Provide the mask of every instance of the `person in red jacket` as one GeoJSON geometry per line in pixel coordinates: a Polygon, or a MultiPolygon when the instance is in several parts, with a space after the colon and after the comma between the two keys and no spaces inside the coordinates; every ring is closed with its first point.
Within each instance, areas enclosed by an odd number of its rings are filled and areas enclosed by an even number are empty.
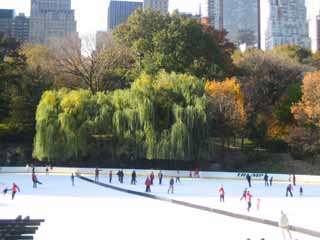
{"type": "Polygon", "coordinates": [[[13,200],[17,191],[21,192],[20,191],[20,189],[16,183],[13,183],[12,186],[12,200],[13,200]]]}
{"type": "Polygon", "coordinates": [[[112,181],[112,170],[110,170],[109,173],[109,183],[113,182],[112,181]]]}
{"type": "Polygon", "coordinates": [[[153,185],[154,178],[155,176],[154,177],[154,172],[152,171],[150,175],[151,185],[153,185]]]}
{"type": "Polygon", "coordinates": [[[225,193],[223,185],[221,185],[218,191],[219,191],[220,201],[220,202],[224,202],[225,193]]]}
{"type": "Polygon", "coordinates": [[[250,192],[251,191],[247,191],[246,195],[246,199],[248,204],[247,211],[250,211],[252,203],[251,202],[252,197],[253,197],[250,192]]]}
{"type": "Polygon", "coordinates": [[[43,183],[39,181],[35,173],[33,173],[32,176],[33,188],[37,188],[37,184],[41,184],[43,183]]]}
{"type": "Polygon", "coordinates": [[[145,192],[146,191],[147,192],[151,192],[151,187],[150,189],[151,183],[151,181],[149,177],[148,176],[145,182],[146,188],[145,192]]]}
{"type": "Polygon", "coordinates": [[[293,197],[293,196],[292,192],[293,188],[291,184],[292,183],[289,183],[286,189],[286,197],[288,197],[288,193],[290,193],[290,196],[293,197]]]}

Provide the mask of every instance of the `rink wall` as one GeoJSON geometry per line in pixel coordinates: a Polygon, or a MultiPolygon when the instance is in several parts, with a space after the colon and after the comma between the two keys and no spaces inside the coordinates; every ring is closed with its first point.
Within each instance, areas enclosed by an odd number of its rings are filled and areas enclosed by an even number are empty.
{"type": "MultiPolygon", "coordinates": [[[[208,179],[225,180],[246,180],[246,176],[248,173],[252,177],[252,181],[263,181],[264,173],[244,172],[226,172],[204,171],[200,171],[200,178],[208,179]]],[[[51,170],[49,167],[49,174],[60,175],[71,175],[71,173],[78,173],[82,175],[89,176],[93,176],[95,172],[95,168],[75,168],[53,167],[51,170]]],[[[10,173],[15,174],[22,174],[31,173],[32,171],[31,167],[0,167],[0,174],[6,174],[10,173]]],[[[312,175],[296,175],[296,183],[303,183],[320,184],[320,176],[312,175]]],[[[272,175],[274,182],[288,182],[291,176],[287,174],[276,174],[268,173],[269,179],[272,175]]],[[[158,174],[159,170],[147,170],[135,169],[138,176],[145,176],[149,175],[153,171],[156,178],[158,174]]],[[[115,175],[119,169],[110,169],[100,168],[100,177],[107,177],[110,170],[114,173],[112,174],[115,175]]],[[[167,170],[161,170],[165,177],[177,176],[177,171],[167,170]]],[[[182,178],[189,178],[190,171],[179,171],[179,176],[182,178]]],[[[46,167],[36,167],[36,174],[46,174],[46,167]]],[[[123,169],[125,176],[131,176],[132,169],[123,169]]],[[[194,175],[194,172],[191,173],[194,175]]]]}

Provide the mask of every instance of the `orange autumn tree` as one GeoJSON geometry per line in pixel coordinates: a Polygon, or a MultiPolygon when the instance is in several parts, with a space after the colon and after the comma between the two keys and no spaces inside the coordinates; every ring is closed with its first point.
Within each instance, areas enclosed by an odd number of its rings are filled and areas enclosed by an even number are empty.
{"type": "Polygon", "coordinates": [[[295,153],[296,157],[307,157],[314,156],[320,152],[320,143],[319,139],[320,133],[320,71],[309,73],[303,78],[302,93],[303,93],[301,101],[291,107],[291,111],[298,123],[298,126],[292,129],[288,136],[287,140],[292,152],[295,153]]]}
{"type": "Polygon", "coordinates": [[[227,140],[228,145],[231,137],[235,137],[243,134],[243,130],[246,120],[246,116],[244,106],[244,98],[239,84],[236,78],[227,78],[222,82],[212,81],[208,81],[205,86],[205,90],[207,95],[208,101],[208,106],[209,118],[212,123],[212,130],[215,136],[221,137],[222,142],[223,147],[227,140]]]}
{"type": "Polygon", "coordinates": [[[320,71],[309,73],[303,79],[302,93],[303,92],[302,100],[298,103],[292,106],[291,110],[295,118],[299,123],[306,124],[313,124],[319,128],[320,128],[320,71]]]}

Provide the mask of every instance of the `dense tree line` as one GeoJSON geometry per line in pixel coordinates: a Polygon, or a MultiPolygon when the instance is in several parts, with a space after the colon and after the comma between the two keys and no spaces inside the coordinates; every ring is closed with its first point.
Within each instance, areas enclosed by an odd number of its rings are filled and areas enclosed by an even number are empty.
{"type": "Polygon", "coordinates": [[[209,160],[218,150],[227,151],[230,147],[244,150],[245,146],[279,152],[291,152],[297,159],[319,154],[319,71],[319,53],[312,54],[309,50],[296,46],[280,46],[267,53],[254,48],[239,53],[228,40],[227,34],[175,13],[163,15],[153,11],[138,11],[111,34],[107,36],[101,48],[94,49],[92,39],[88,38],[80,44],[78,39],[71,38],[52,42],[49,47],[30,45],[21,46],[13,40],[0,36],[0,135],[16,134],[20,131],[34,139],[34,157],[41,160],[85,160],[92,152],[106,148],[113,159],[123,157],[157,159],[209,160]]]}

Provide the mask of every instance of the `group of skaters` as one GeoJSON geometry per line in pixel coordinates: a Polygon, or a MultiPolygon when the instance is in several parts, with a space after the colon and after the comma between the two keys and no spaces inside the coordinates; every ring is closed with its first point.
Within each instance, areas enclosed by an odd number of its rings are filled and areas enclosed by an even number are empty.
{"type": "MultiPolygon", "coordinates": [[[[17,192],[20,192],[20,189],[18,185],[14,182],[13,183],[11,188],[5,187],[5,188],[2,192],[3,195],[5,195],[9,192],[13,193],[11,195],[11,198],[13,201],[17,192]]],[[[32,173],[31,178],[33,184],[33,188],[37,188],[37,184],[41,184],[43,183],[39,181],[37,176],[35,172],[35,168],[33,165],[32,169],[32,173]]]]}

